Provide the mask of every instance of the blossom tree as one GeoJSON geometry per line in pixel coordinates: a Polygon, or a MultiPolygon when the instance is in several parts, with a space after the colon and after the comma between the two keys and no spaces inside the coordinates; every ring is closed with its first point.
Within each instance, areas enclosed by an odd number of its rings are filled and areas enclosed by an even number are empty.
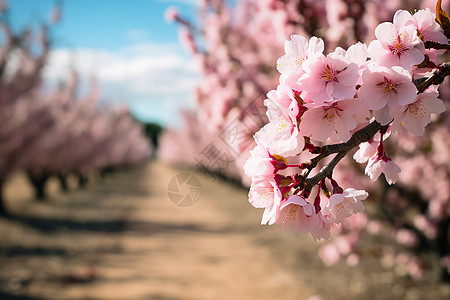
{"type": "Polygon", "coordinates": [[[149,142],[144,135],[142,126],[135,121],[126,109],[114,109],[98,103],[99,97],[99,91],[95,80],[91,84],[91,90],[83,97],[78,97],[77,89],[79,81],[76,72],[72,70],[68,80],[58,88],[51,95],[42,92],[31,100],[44,102],[46,107],[50,107],[52,112],[53,126],[40,133],[39,142],[34,145],[24,160],[23,167],[26,171],[31,182],[35,189],[37,199],[45,199],[45,185],[50,176],[57,176],[63,180],[67,175],[72,174],[80,176],[81,180],[88,174],[104,168],[125,166],[137,163],[151,156],[151,148],[149,142]]]}
{"type": "Polygon", "coordinates": [[[397,10],[401,3],[378,1],[327,1],[325,6],[313,1],[242,1],[235,7],[228,7],[223,1],[206,1],[202,17],[206,28],[199,29],[184,19],[174,10],[167,11],[167,17],[180,23],[184,29],[182,41],[207,69],[203,70],[205,82],[197,92],[199,118],[211,116],[199,123],[210,125],[210,136],[220,136],[230,120],[242,122],[254,136],[253,148],[248,155],[244,148],[235,162],[243,168],[251,180],[249,198],[251,205],[264,209],[262,224],[279,223],[300,233],[311,233],[314,240],[331,239],[318,253],[326,264],[334,264],[342,256],[350,263],[358,262],[358,242],[366,230],[374,234],[388,233],[400,247],[388,252],[415,278],[420,278],[427,263],[424,253],[432,249],[445,279],[449,279],[449,199],[444,191],[449,188],[449,166],[443,155],[449,149],[445,139],[448,115],[443,101],[448,93],[445,89],[437,90],[450,71],[445,52],[448,47],[449,19],[438,0],[435,16],[428,7],[433,7],[431,1],[424,1],[424,9],[414,11],[412,7],[397,10]],[[271,90],[263,102],[245,96],[244,88],[236,88],[231,82],[241,82],[243,86],[254,86],[254,91],[271,90]],[[261,126],[245,121],[249,115],[249,105],[259,110],[264,103],[267,119],[261,118],[261,126]],[[376,204],[377,213],[369,219],[364,212],[369,193],[376,204]],[[369,180],[364,179],[351,161],[352,155],[358,163],[367,165],[363,169],[369,180]],[[244,67],[253,62],[260,63],[255,74],[244,67]],[[239,79],[236,74],[246,71],[252,76],[239,79]],[[383,173],[387,183],[373,182],[383,173]],[[283,54],[275,44],[283,45],[279,40],[286,40],[283,54]],[[204,36],[204,42],[193,43],[199,34],[204,36]],[[210,112],[221,108],[221,118],[210,112]],[[279,71],[279,80],[274,80],[274,69],[279,71]],[[436,121],[428,129],[424,129],[432,120],[436,121]],[[271,49],[271,54],[264,55],[266,49],[271,49]]]}
{"type": "Polygon", "coordinates": [[[0,1],[0,22],[3,32],[0,48],[0,120],[2,124],[0,128],[0,214],[8,213],[2,197],[2,188],[5,182],[14,171],[25,170],[34,188],[38,199],[45,198],[45,185],[50,176],[59,176],[64,183],[64,177],[71,173],[81,176],[107,168],[126,166],[138,163],[150,157],[153,150],[143,132],[143,128],[126,109],[118,109],[99,103],[100,92],[96,82],[92,81],[90,92],[83,97],[78,96],[79,78],[74,69],[70,69],[68,78],[61,80],[60,86],[50,92],[45,89],[42,77],[42,71],[51,47],[50,29],[61,17],[59,7],[52,10],[50,23],[42,25],[39,35],[28,29],[17,34],[12,31],[8,18],[8,10],[6,2],[0,1]]]}
{"type": "Polygon", "coordinates": [[[0,4],[0,25],[2,29],[2,43],[0,47],[0,119],[2,124],[0,131],[0,214],[5,212],[2,196],[2,188],[9,175],[20,167],[30,148],[39,138],[37,133],[51,126],[52,122],[50,112],[41,102],[27,102],[26,97],[34,92],[41,83],[41,72],[50,49],[51,41],[49,34],[49,30],[54,23],[42,25],[39,33],[33,33],[30,29],[26,29],[19,33],[13,33],[8,18],[9,17],[7,4],[3,0],[0,4]],[[30,118],[34,122],[29,122],[30,118]]]}
{"type": "MultiPolygon", "coordinates": [[[[359,149],[353,156],[358,163],[366,163],[365,172],[373,182],[383,173],[388,184],[396,183],[401,169],[388,155],[384,137],[402,135],[407,132],[418,136],[422,136],[433,115],[438,115],[446,110],[445,104],[438,97],[437,88],[450,73],[450,63],[437,64],[438,56],[445,54],[449,38],[443,33],[450,28],[450,19],[441,9],[438,1],[438,19],[428,9],[420,10],[413,15],[404,10],[397,10],[392,22],[383,22],[375,28],[376,39],[368,45],[357,43],[345,50],[339,47],[325,56],[320,42],[312,37],[309,41],[301,36],[294,36],[285,44],[297,49],[316,49],[312,51],[293,54],[301,57],[301,68],[285,66],[293,60],[290,50],[277,61],[281,73],[279,90],[287,88],[291,93],[288,98],[269,98],[266,103],[269,122],[255,134],[256,146],[244,167],[247,174],[252,177],[249,199],[254,206],[265,208],[262,224],[273,224],[278,223],[299,233],[310,232],[315,240],[329,239],[332,228],[365,209],[362,201],[368,197],[368,192],[350,187],[343,189],[333,176],[333,169],[351,149],[359,145],[359,149]],[[318,164],[331,155],[335,156],[316,171],[318,164]],[[261,160],[267,161],[265,170],[256,169],[255,164],[262,165],[261,160]],[[426,48],[434,51],[435,56],[425,52],[426,48]],[[303,142],[291,142],[299,139],[299,132],[303,142]],[[292,77],[298,80],[284,80],[292,77]]],[[[448,199],[442,199],[433,213],[437,228],[436,235],[440,237],[439,250],[445,278],[449,278],[447,267],[449,220],[448,199]]],[[[397,223],[403,223],[398,233],[398,240],[405,243],[414,238],[415,232],[405,228],[409,222],[398,217],[397,223]]],[[[411,269],[420,270],[420,261],[411,269]]],[[[419,270],[413,276],[421,276],[419,270]]]]}

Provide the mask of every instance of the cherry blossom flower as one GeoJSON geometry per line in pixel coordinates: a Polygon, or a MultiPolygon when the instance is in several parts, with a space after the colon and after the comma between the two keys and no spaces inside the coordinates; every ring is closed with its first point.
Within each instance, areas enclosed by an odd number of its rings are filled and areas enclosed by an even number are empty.
{"type": "Polygon", "coordinates": [[[164,14],[164,19],[165,17],[166,22],[172,22],[179,18],[179,13],[178,8],[174,6],[171,6],[167,8],[164,14]]]}
{"type": "Polygon", "coordinates": [[[425,132],[425,128],[431,121],[431,114],[439,114],[445,111],[446,108],[442,100],[437,98],[440,93],[433,91],[431,92],[426,92],[418,94],[415,102],[399,108],[395,116],[394,122],[392,124],[392,132],[399,131],[403,128],[418,136],[422,136],[425,132]]]}
{"type": "Polygon", "coordinates": [[[413,65],[420,64],[424,58],[424,47],[422,42],[417,35],[417,31],[414,25],[403,26],[399,27],[392,23],[388,22],[384,22],[377,26],[375,33],[377,39],[371,42],[368,47],[369,57],[380,65],[388,67],[399,66],[411,71],[413,65]]]}
{"type": "MultiPolygon", "coordinates": [[[[294,155],[299,153],[303,150],[304,144],[304,137],[299,132],[298,124],[296,115],[298,114],[298,110],[297,101],[291,103],[288,109],[282,106],[279,106],[275,109],[271,109],[271,113],[268,113],[270,122],[268,123],[255,134],[255,139],[271,153],[281,155],[294,155]]],[[[274,104],[266,102],[269,108],[274,104]]]]}
{"type": "Polygon", "coordinates": [[[336,99],[346,99],[353,98],[356,92],[356,83],[358,79],[358,66],[352,62],[348,62],[345,58],[340,55],[335,55],[329,54],[327,57],[322,54],[318,54],[310,57],[303,63],[303,68],[305,72],[298,81],[300,88],[308,93],[312,101],[316,103],[322,103],[336,99]]]}
{"type": "Polygon", "coordinates": [[[364,44],[360,42],[350,46],[347,50],[345,50],[339,47],[334,51],[339,55],[341,55],[347,59],[347,60],[357,64],[358,66],[358,72],[359,78],[357,82],[357,84],[363,84],[362,78],[361,77],[363,72],[366,68],[366,66],[368,55],[368,50],[366,44],[364,44]]]}
{"type": "Polygon", "coordinates": [[[279,213],[280,204],[282,199],[282,195],[280,190],[274,180],[268,180],[265,178],[253,178],[249,193],[249,202],[256,208],[265,208],[262,219],[261,224],[267,224],[271,225],[275,223],[279,213]]]}
{"type": "Polygon", "coordinates": [[[378,147],[377,143],[376,143],[372,141],[368,141],[370,142],[360,143],[359,148],[355,153],[353,157],[357,163],[364,163],[366,162],[377,153],[377,147],[378,147]]]}
{"type": "Polygon", "coordinates": [[[267,93],[267,99],[265,99],[264,104],[267,108],[266,114],[270,121],[277,121],[277,119],[284,116],[287,109],[289,116],[293,121],[296,121],[299,111],[297,101],[295,98],[295,95],[292,89],[285,85],[278,85],[276,90],[272,90],[267,93]]]}
{"type": "Polygon", "coordinates": [[[344,100],[328,102],[322,104],[308,104],[304,105],[309,109],[303,114],[300,129],[302,135],[310,137],[314,140],[324,142],[329,138],[331,142],[346,141],[350,138],[350,131],[356,127],[357,123],[355,120],[355,116],[361,112],[363,108],[362,103],[357,99],[348,99],[344,100]]]}
{"type": "MultiPolygon", "coordinates": [[[[354,158],[356,162],[360,163],[364,163],[366,162],[372,157],[377,154],[378,149],[378,145],[380,141],[380,135],[376,134],[370,141],[364,143],[360,143],[358,151],[354,154],[353,158],[354,158]]],[[[392,130],[389,128],[386,133],[382,134],[383,141],[387,139],[391,134],[392,130]]]]}
{"type": "Polygon", "coordinates": [[[359,90],[358,97],[363,101],[364,101],[368,108],[375,111],[375,119],[383,125],[387,125],[392,119],[390,109],[403,105],[407,105],[415,101],[417,90],[408,71],[400,67],[395,66],[389,69],[385,67],[372,65],[372,66],[365,70],[362,76],[364,83],[359,90]]]}
{"type": "Polygon", "coordinates": [[[319,218],[319,223],[314,230],[310,231],[314,241],[317,242],[323,240],[329,240],[331,236],[330,229],[331,231],[331,226],[333,223],[321,213],[316,213],[319,218]]]}
{"type": "Polygon", "coordinates": [[[277,193],[281,195],[279,189],[276,184],[274,180],[269,181],[269,180],[263,177],[254,177],[254,179],[252,182],[249,193],[249,202],[256,208],[265,208],[272,205],[274,202],[274,198],[277,193]]]}
{"type": "Polygon", "coordinates": [[[316,227],[320,225],[320,220],[319,216],[315,213],[315,209],[313,205],[305,200],[303,197],[296,195],[292,195],[280,205],[280,213],[276,222],[278,224],[282,224],[282,230],[289,228],[293,230],[298,233],[306,233],[311,232],[316,229],[316,227]]]}
{"type": "Polygon", "coordinates": [[[336,245],[332,244],[327,244],[319,249],[318,255],[321,258],[325,265],[330,266],[334,265],[339,262],[341,255],[336,245]]]}
{"type": "Polygon", "coordinates": [[[324,44],[323,40],[314,36],[310,38],[309,43],[307,39],[299,35],[292,35],[290,40],[285,42],[285,54],[277,60],[277,69],[284,77],[284,82],[288,82],[290,87],[294,89],[298,88],[297,81],[304,72],[302,66],[304,61],[310,56],[324,51],[324,44]]]}
{"type": "MultiPolygon", "coordinates": [[[[432,41],[437,42],[443,44],[447,44],[448,40],[439,24],[435,21],[436,17],[428,8],[417,11],[412,16],[408,11],[404,10],[399,10],[395,13],[394,18],[394,23],[398,28],[410,25],[414,25],[417,31],[418,37],[424,41],[432,41]]],[[[437,55],[443,54],[446,50],[426,49],[425,52],[433,62],[436,59],[437,55]]]]}
{"type": "Polygon", "coordinates": [[[410,247],[414,247],[418,245],[419,243],[419,239],[417,235],[414,231],[407,229],[401,228],[403,229],[399,229],[396,233],[396,239],[399,243],[410,247]]]}
{"type": "Polygon", "coordinates": [[[368,194],[365,190],[356,190],[352,188],[348,188],[342,193],[333,194],[330,198],[326,206],[322,211],[324,215],[331,215],[336,222],[341,222],[345,219],[349,217],[353,214],[364,211],[364,206],[361,201],[367,198],[368,194]]]}
{"type": "Polygon", "coordinates": [[[391,159],[386,156],[379,158],[379,154],[377,154],[371,158],[365,169],[365,174],[369,176],[372,181],[375,181],[379,177],[381,173],[385,174],[386,181],[390,184],[397,182],[398,178],[398,174],[401,171],[398,165],[394,163],[391,159]]]}
{"type": "Polygon", "coordinates": [[[268,151],[261,145],[257,144],[250,152],[250,157],[245,163],[243,167],[246,175],[250,177],[254,177],[273,178],[275,168],[272,163],[272,159],[268,151]]]}

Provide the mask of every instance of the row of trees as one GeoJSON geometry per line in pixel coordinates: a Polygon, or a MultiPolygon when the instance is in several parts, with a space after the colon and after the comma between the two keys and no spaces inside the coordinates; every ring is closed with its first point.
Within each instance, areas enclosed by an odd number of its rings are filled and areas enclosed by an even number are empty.
{"type": "MultiPolygon", "coordinates": [[[[215,164],[201,164],[211,171],[219,172],[228,176],[240,177],[245,184],[249,185],[249,178],[243,175],[242,166],[249,156],[249,150],[255,147],[252,135],[268,121],[265,115],[266,109],[263,104],[267,91],[276,89],[279,75],[275,63],[284,53],[283,44],[293,33],[307,37],[318,36],[325,40],[325,52],[331,52],[338,46],[345,48],[359,41],[366,43],[374,39],[375,27],[383,21],[391,21],[394,13],[397,9],[413,10],[427,7],[433,10],[436,1],[384,1],[346,0],[324,1],[296,0],[239,1],[235,5],[223,0],[202,1],[199,19],[195,24],[184,18],[173,8],[167,11],[167,19],[180,23],[180,40],[198,61],[202,68],[204,80],[194,93],[196,100],[196,113],[184,112],[185,127],[179,131],[167,130],[161,138],[159,156],[174,163],[197,165],[206,149],[213,144],[217,152],[228,157],[231,162],[226,167],[215,164]],[[173,147],[176,142],[182,143],[182,147],[173,147]]],[[[450,192],[449,133],[450,113],[442,113],[428,128],[423,138],[407,134],[391,140],[386,146],[391,157],[402,168],[398,184],[391,186],[382,181],[374,183],[364,176],[363,171],[349,156],[343,159],[334,171],[333,176],[343,187],[358,186],[370,192],[372,205],[368,213],[359,213],[348,219],[333,236],[331,241],[322,247],[319,254],[326,264],[333,264],[343,257],[350,264],[357,262],[360,254],[361,237],[367,232],[385,237],[386,243],[383,247],[383,254],[415,278],[421,278],[426,270],[435,265],[444,278],[450,280],[450,192]]],[[[450,89],[445,83],[440,90],[440,99],[449,99],[450,89]]]]}
{"type": "Polygon", "coordinates": [[[143,132],[141,125],[136,122],[127,110],[113,109],[99,103],[100,93],[95,81],[91,82],[90,90],[85,96],[79,97],[79,78],[74,70],[68,70],[68,78],[62,78],[58,87],[49,92],[44,88],[42,73],[52,46],[51,31],[59,19],[60,13],[58,9],[53,10],[50,21],[43,24],[38,32],[26,29],[19,33],[13,31],[8,20],[8,9],[4,1],[0,4],[0,24],[2,31],[0,50],[0,124],[0,199],[0,213],[7,213],[2,196],[2,188],[12,173],[18,170],[25,170],[36,191],[36,197],[44,198],[45,184],[50,176],[58,176],[65,188],[65,178],[71,173],[82,177],[93,171],[136,163],[151,156],[151,147],[143,132]]]}

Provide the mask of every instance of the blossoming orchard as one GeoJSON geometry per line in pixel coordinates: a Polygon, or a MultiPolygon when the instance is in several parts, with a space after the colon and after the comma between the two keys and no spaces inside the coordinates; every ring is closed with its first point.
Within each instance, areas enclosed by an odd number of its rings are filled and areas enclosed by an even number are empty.
{"type": "MultiPolygon", "coordinates": [[[[439,87],[450,73],[447,51],[450,34],[450,20],[439,0],[434,14],[429,0],[423,9],[393,9],[389,21],[373,22],[377,13],[362,1],[328,1],[323,11],[310,1],[264,1],[264,5],[247,2],[240,7],[244,21],[250,11],[259,12],[257,25],[244,30],[239,18],[231,19],[232,10],[221,1],[205,1],[204,15],[205,23],[224,30],[212,37],[207,25],[203,31],[181,17],[175,10],[167,11],[167,18],[181,23],[184,36],[182,41],[204,67],[204,76],[212,83],[203,85],[197,92],[200,119],[217,124],[220,117],[225,124],[234,117],[249,127],[246,118],[256,90],[273,88],[263,100],[267,121],[253,130],[253,147],[247,156],[243,149],[235,163],[244,170],[243,181],[250,177],[249,201],[256,208],[264,208],[261,224],[280,224],[299,233],[310,233],[315,241],[330,240],[318,253],[328,266],[335,263],[344,256],[349,264],[358,263],[358,243],[364,230],[374,234],[389,233],[405,249],[395,253],[391,248],[384,253],[405,266],[412,277],[420,278],[429,263],[423,253],[431,249],[436,252],[444,279],[450,279],[449,214],[449,163],[439,153],[448,153],[448,129],[449,119],[446,108],[447,91],[439,87]],[[272,59],[272,66],[248,66],[260,58],[260,62],[267,61],[269,55],[263,55],[265,44],[255,38],[255,33],[266,34],[264,40],[272,43],[287,35],[282,55],[272,59]],[[365,216],[365,204],[370,198],[381,196],[383,200],[377,204],[381,211],[373,220],[365,216]],[[259,54],[239,51],[236,37],[232,38],[230,32],[236,35],[248,35],[243,47],[261,50],[259,54]],[[362,28],[373,28],[373,33],[366,32],[365,36],[374,35],[375,39],[358,41],[362,28]],[[321,19],[328,21],[328,29],[319,31],[321,19]],[[439,178],[430,175],[434,167],[442,171],[439,178]],[[278,71],[277,80],[271,71],[255,72],[255,68],[261,70],[273,69],[278,71]],[[372,183],[358,176],[360,167],[372,183]],[[195,43],[194,36],[203,36],[203,41],[195,43]],[[213,88],[215,96],[209,100],[207,95],[213,88]],[[355,7],[365,7],[366,11],[354,12],[355,7]],[[418,193],[408,192],[407,183],[418,193]],[[387,185],[380,184],[379,177],[384,177],[387,185]],[[238,88],[229,83],[234,78],[238,88]],[[215,75],[213,62],[218,62],[215,75]],[[262,28],[262,23],[274,28],[262,28]],[[405,200],[407,193],[413,196],[405,200]]],[[[375,0],[381,15],[393,8],[375,0]]],[[[190,117],[185,119],[189,128],[199,128],[190,117]]],[[[209,138],[225,129],[212,129],[209,138]]],[[[173,140],[176,133],[168,132],[166,137],[173,140]]]]}
{"type": "Polygon", "coordinates": [[[100,91],[96,81],[92,80],[90,89],[84,97],[79,97],[80,79],[74,68],[67,68],[68,78],[60,78],[60,85],[49,92],[45,90],[43,72],[51,49],[54,44],[53,32],[61,17],[60,7],[56,6],[52,11],[49,22],[43,23],[40,32],[36,33],[30,29],[25,29],[19,33],[15,32],[11,23],[9,8],[5,1],[0,1],[0,22],[1,30],[0,51],[0,120],[3,124],[0,128],[0,215],[8,214],[8,209],[4,202],[4,185],[17,170],[25,170],[39,200],[45,198],[45,186],[51,176],[56,176],[60,181],[63,189],[67,190],[67,179],[69,175],[79,176],[81,186],[91,172],[122,166],[136,164],[151,156],[152,149],[144,135],[141,127],[126,109],[121,110],[99,105],[100,91]]]}
{"type": "Polygon", "coordinates": [[[367,163],[365,173],[374,181],[383,173],[389,185],[397,182],[400,169],[389,156],[384,146],[385,137],[408,132],[423,136],[424,129],[431,121],[431,114],[439,114],[445,111],[445,105],[438,97],[437,86],[450,72],[450,64],[437,65],[436,60],[447,44],[447,37],[428,8],[411,14],[403,9],[394,14],[393,23],[385,22],[377,26],[375,33],[377,38],[367,46],[359,42],[346,50],[339,48],[325,56],[323,39],[315,37],[308,39],[294,34],[285,44],[285,55],[278,59],[277,67],[281,74],[280,83],[276,91],[271,91],[265,101],[269,122],[255,134],[256,145],[244,167],[246,174],[252,177],[249,199],[254,207],[265,208],[262,224],[279,223],[300,233],[310,232],[315,240],[329,239],[331,226],[365,209],[362,202],[369,194],[363,190],[356,190],[352,187],[342,188],[333,177],[333,169],[351,148],[360,145],[353,158],[359,163],[367,163]],[[315,171],[321,161],[332,154],[337,154],[319,170],[315,171]]]}

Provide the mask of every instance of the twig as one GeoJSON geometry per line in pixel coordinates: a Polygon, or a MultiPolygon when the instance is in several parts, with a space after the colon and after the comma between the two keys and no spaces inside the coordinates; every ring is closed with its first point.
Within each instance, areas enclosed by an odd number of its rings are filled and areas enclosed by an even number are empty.
{"type": "Polygon", "coordinates": [[[361,129],[354,133],[350,139],[344,143],[328,145],[321,147],[321,152],[318,156],[314,157],[311,161],[312,168],[311,169],[315,167],[319,161],[330,154],[337,153],[335,157],[314,176],[306,179],[305,184],[306,182],[305,191],[310,192],[313,186],[314,186],[327,177],[331,176],[332,172],[334,168],[341,159],[344,158],[349,151],[357,146],[362,143],[371,140],[375,134],[381,130],[387,130],[388,125],[382,125],[376,121],[373,122],[361,129]]]}
{"type": "Polygon", "coordinates": [[[425,91],[428,87],[432,85],[436,85],[440,84],[444,81],[445,77],[450,75],[450,62],[446,62],[439,66],[439,68],[429,77],[424,81],[419,82],[421,83],[416,83],[416,81],[415,81],[418,91],[418,93],[421,93],[425,91]]]}

